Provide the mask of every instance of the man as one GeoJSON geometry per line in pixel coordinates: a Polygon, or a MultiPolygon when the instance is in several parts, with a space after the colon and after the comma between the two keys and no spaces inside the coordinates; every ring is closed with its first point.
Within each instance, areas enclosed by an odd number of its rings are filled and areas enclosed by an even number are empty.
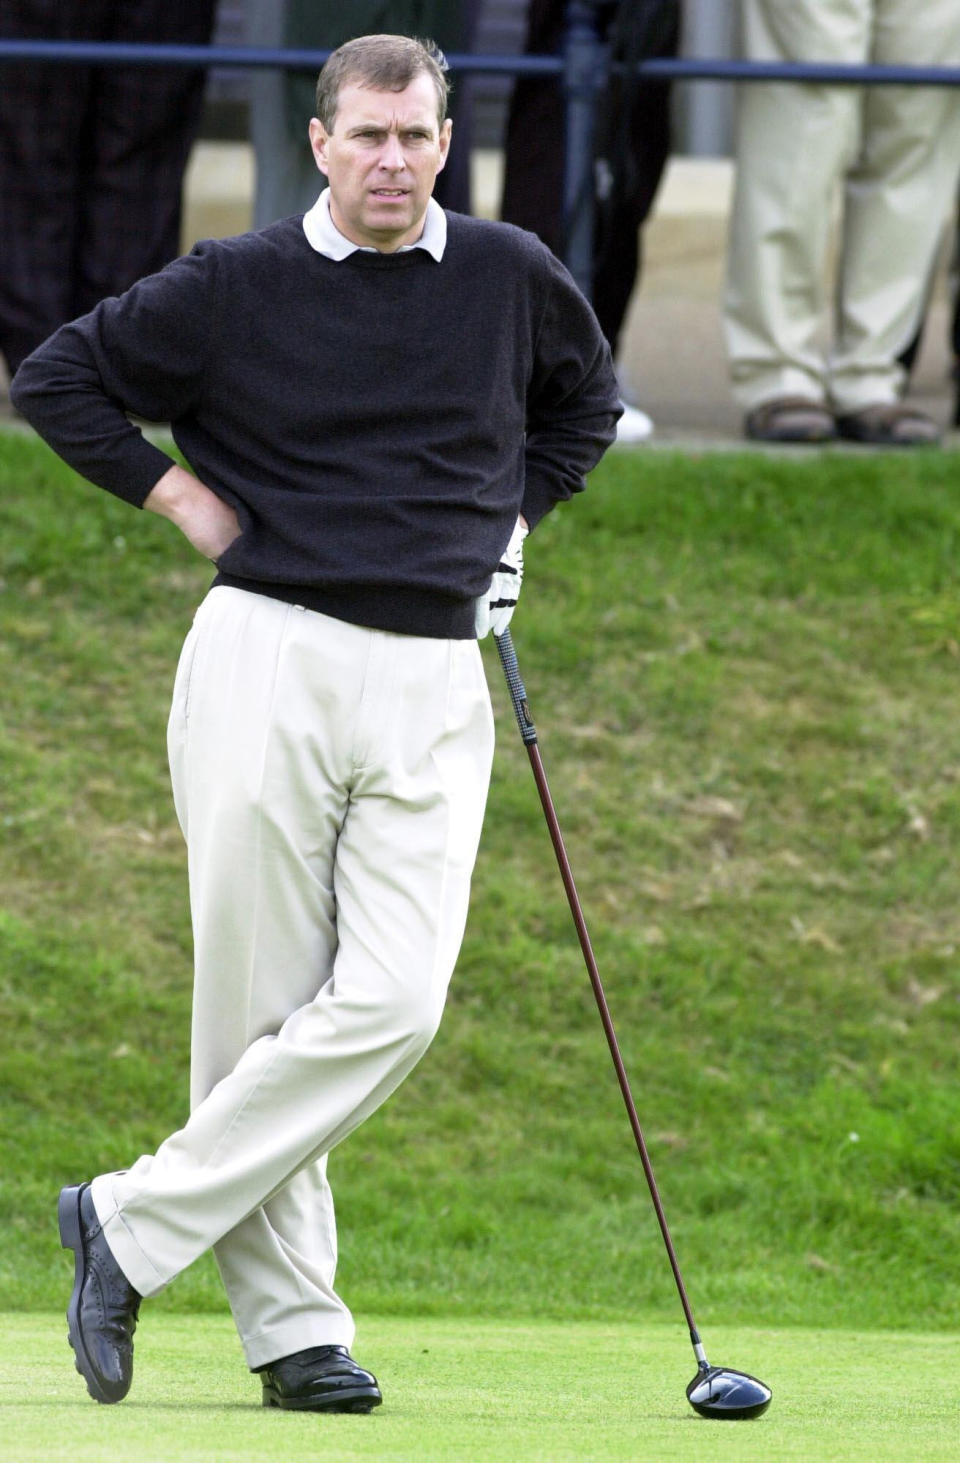
{"type": "Polygon", "coordinates": [[[168,732],[175,805],[187,841],[195,956],[191,1118],[152,1155],[60,1194],[61,1239],[77,1259],[67,1321],[79,1368],[98,1401],[119,1402],[132,1382],[132,1337],[140,1303],[213,1246],[250,1367],[261,1374],[265,1404],[299,1409],[367,1411],[382,1399],[375,1379],[352,1360],[353,1318],[333,1288],[337,1246],[325,1156],[392,1092],[426,1049],[437,1027],[462,934],[492,755],[492,723],[476,635],[502,629],[519,585],[523,533],[575,490],[615,435],[617,389],[608,350],[592,313],[550,251],[522,231],[443,212],[430,195],[451,143],[442,60],[432,47],[397,36],[368,36],[346,43],[322,69],[309,138],[328,187],[310,212],[237,239],[208,243],[57,333],[23,365],[12,390],[18,407],[69,462],[106,489],[171,519],[219,570],[181,654],[168,732]],[[168,421],[193,471],[174,465],[125,414],[168,421]]]}

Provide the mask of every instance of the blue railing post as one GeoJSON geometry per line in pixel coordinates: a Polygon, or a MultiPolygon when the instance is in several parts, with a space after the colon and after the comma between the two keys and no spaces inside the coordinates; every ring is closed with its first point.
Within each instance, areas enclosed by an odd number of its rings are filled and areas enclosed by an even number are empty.
{"type": "Polygon", "coordinates": [[[563,212],[564,220],[564,261],[586,297],[591,298],[594,224],[594,147],[597,101],[604,77],[606,50],[598,35],[596,9],[592,0],[568,0],[565,20],[563,86],[565,101],[564,172],[563,212]]]}

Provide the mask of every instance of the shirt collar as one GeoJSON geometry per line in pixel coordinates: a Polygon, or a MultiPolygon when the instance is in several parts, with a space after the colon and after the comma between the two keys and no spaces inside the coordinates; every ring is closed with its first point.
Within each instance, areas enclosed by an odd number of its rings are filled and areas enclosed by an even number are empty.
{"type": "MultiPolygon", "coordinates": [[[[325,188],[313,206],[303,216],[303,229],[308,242],[314,250],[335,261],[341,261],[356,251],[379,252],[371,247],[358,245],[348,239],[335,227],[330,212],[330,189],[325,188]]],[[[428,202],[422,234],[414,243],[402,246],[396,253],[418,248],[425,249],[438,264],[443,257],[447,236],[447,222],[445,212],[432,197],[428,202]]]]}

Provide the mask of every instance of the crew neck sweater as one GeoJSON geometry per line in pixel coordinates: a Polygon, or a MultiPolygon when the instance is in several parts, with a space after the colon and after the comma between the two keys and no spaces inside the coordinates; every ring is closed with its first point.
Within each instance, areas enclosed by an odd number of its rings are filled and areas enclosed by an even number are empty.
{"type": "Polygon", "coordinates": [[[614,436],[619,397],[608,349],[591,310],[566,271],[534,236],[512,227],[448,213],[448,243],[439,263],[423,250],[328,259],[310,248],[299,216],[233,239],[201,242],[187,255],[56,332],[23,363],[11,386],[11,400],[44,439],[81,475],[138,507],[172,462],[129,417],[167,424],[193,473],[236,511],[242,533],[218,560],[216,582],[242,587],[375,628],[420,635],[471,638],[475,600],[488,586],[520,512],[532,527],[556,503],[575,493],[614,436]]]}

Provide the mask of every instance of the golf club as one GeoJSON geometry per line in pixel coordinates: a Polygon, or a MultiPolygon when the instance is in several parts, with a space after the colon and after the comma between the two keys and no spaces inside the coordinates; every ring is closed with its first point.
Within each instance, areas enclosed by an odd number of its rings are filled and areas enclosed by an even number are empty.
{"type": "Polygon", "coordinates": [[[604,992],[539,751],[536,731],[530,712],[509,628],[495,638],[522,739],[526,747],[603,1026],[687,1324],[699,1371],[686,1388],[686,1396],[695,1411],[706,1418],[723,1419],[756,1418],[767,1409],[772,1395],[770,1388],[755,1377],[733,1369],[710,1366],[698,1332],[677,1259],[604,992]]]}

